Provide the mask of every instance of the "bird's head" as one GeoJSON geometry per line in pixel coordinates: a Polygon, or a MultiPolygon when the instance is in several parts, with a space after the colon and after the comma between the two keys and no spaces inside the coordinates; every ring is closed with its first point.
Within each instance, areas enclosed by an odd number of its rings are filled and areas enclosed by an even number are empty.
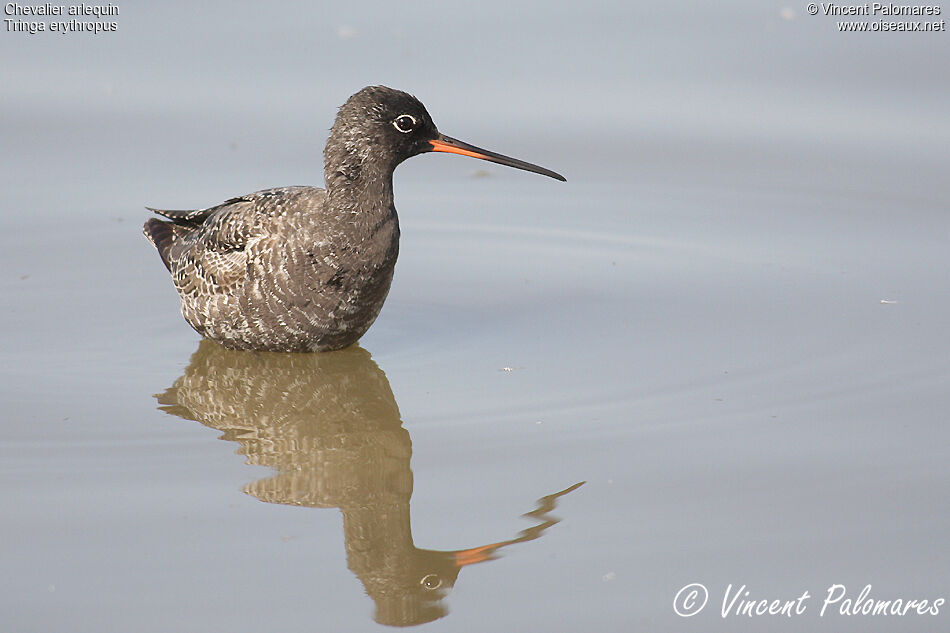
{"type": "Polygon", "coordinates": [[[406,159],[424,152],[446,152],[477,158],[545,175],[563,181],[563,177],[548,169],[473,146],[441,134],[423,104],[410,94],[383,86],[365,87],[349,98],[340,109],[330,134],[325,153],[328,184],[340,176],[349,180],[390,175],[397,165],[406,159]]]}

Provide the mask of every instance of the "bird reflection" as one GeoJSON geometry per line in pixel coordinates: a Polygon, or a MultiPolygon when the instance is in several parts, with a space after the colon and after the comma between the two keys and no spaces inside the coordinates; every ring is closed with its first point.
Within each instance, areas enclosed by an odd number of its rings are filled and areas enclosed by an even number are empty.
{"type": "Polygon", "coordinates": [[[264,502],[342,510],[348,567],[360,580],[376,605],[375,620],[382,624],[404,626],[432,621],[448,613],[443,601],[464,566],[493,559],[503,547],[535,539],[559,520],[549,514],[559,497],[578,488],[583,482],[537,500],[537,509],[524,515],[538,522],[509,540],[455,551],[416,549],[410,529],[410,501],[413,485],[410,436],[403,423],[388,381],[368,352],[355,345],[341,351],[313,354],[250,353],[228,350],[211,341],[203,340],[182,377],[157,398],[163,411],[222,431],[222,439],[238,442],[248,464],[273,467],[278,474],[247,485],[244,491],[264,502]]]}

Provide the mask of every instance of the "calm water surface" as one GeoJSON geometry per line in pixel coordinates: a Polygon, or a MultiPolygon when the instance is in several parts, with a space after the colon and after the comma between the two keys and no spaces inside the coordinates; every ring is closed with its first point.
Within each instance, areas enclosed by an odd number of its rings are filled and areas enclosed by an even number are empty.
{"type": "Polygon", "coordinates": [[[843,584],[852,600],[870,583],[872,600],[950,598],[946,541],[950,528],[950,347],[947,249],[950,44],[946,34],[837,34],[833,19],[807,16],[804,7],[739,2],[716,7],[615,4],[585,10],[544,4],[425,7],[338,7],[120,4],[119,32],[94,36],[0,33],[0,110],[3,120],[0,303],[0,540],[0,623],[4,631],[366,631],[413,623],[434,631],[934,631],[948,629],[950,605],[935,616],[850,616],[818,611],[830,585],[843,584]],[[321,148],[337,105],[370,82],[387,84],[417,93],[444,133],[562,171],[567,183],[446,155],[417,157],[398,168],[395,189],[403,236],[395,284],[379,319],[357,348],[314,356],[228,352],[197,337],[178,316],[175,291],[152,247],[139,234],[144,204],[189,209],[269,186],[321,182],[321,148]],[[720,616],[728,585],[747,585],[748,599],[792,600],[809,591],[808,610],[794,617],[720,616]],[[692,582],[708,587],[709,605],[689,620],[674,614],[674,596],[692,582]]]}

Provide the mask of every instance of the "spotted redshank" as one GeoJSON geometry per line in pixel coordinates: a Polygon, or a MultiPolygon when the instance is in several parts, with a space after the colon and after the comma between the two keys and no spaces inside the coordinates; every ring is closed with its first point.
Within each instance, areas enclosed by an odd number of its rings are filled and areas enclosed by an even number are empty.
{"type": "Polygon", "coordinates": [[[269,189],[233,198],[217,206],[196,210],[151,210],[167,219],[148,219],[143,231],[157,249],[179,292],[183,317],[197,332],[230,348],[290,352],[328,351],[352,345],[366,332],[379,313],[392,283],[400,233],[393,198],[392,172],[403,160],[424,152],[448,152],[473,157],[565,180],[551,170],[473,146],[440,134],[422,103],[407,93],[380,86],[362,88],[340,108],[325,148],[325,188],[302,186],[269,189]]]}

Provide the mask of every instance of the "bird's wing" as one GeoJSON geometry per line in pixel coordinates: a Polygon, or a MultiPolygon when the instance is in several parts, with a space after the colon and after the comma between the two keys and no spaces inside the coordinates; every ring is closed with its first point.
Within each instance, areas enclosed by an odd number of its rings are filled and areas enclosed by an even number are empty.
{"type": "Polygon", "coordinates": [[[216,285],[228,285],[242,275],[246,261],[244,250],[253,239],[266,234],[270,224],[276,216],[290,212],[300,212],[306,204],[323,198],[324,190],[312,187],[285,187],[259,191],[230,199],[216,206],[197,210],[151,210],[169,219],[169,221],[151,220],[146,225],[146,233],[155,244],[172,274],[188,276],[193,272],[200,272],[216,285]]]}
{"type": "Polygon", "coordinates": [[[203,209],[189,210],[168,210],[146,207],[147,210],[179,223],[195,224],[199,224],[209,217],[213,213],[223,207],[242,199],[240,198],[232,198],[219,205],[203,209]]]}
{"type": "MultiPolygon", "coordinates": [[[[242,250],[248,242],[270,218],[296,207],[295,203],[303,196],[318,197],[323,195],[324,190],[313,187],[283,187],[264,190],[232,198],[220,204],[203,209],[189,210],[170,210],[145,207],[150,211],[165,217],[175,225],[175,244],[169,244],[173,251],[192,246],[197,240],[206,248],[222,251],[242,250]]],[[[174,259],[174,251],[170,254],[174,259]]]]}

